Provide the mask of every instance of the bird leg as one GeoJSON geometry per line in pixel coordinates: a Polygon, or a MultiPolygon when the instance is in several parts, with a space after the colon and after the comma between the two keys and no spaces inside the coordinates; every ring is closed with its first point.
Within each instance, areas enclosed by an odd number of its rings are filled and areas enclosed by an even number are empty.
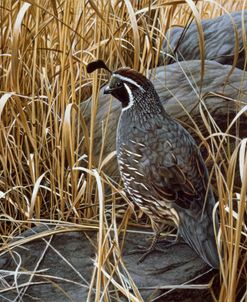
{"type": "Polygon", "coordinates": [[[180,237],[178,233],[175,238],[176,239],[168,239],[167,237],[159,239],[158,237],[157,243],[164,243],[167,245],[165,246],[170,246],[180,243],[184,243],[184,240],[183,242],[181,235],[180,237]]]}
{"type": "Polygon", "coordinates": [[[158,240],[160,236],[160,233],[155,233],[155,236],[154,236],[150,246],[148,247],[150,248],[144,248],[142,247],[139,249],[131,251],[130,254],[139,253],[144,253],[139,259],[137,263],[138,264],[142,263],[146,258],[148,255],[154,251],[157,251],[156,245],[157,245],[158,240]]]}
{"type": "Polygon", "coordinates": [[[163,253],[165,250],[161,248],[157,248],[157,243],[166,243],[165,248],[168,248],[176,244],[181,241],[181,238],[177,236],[176,235],[176,239],[172,240],[166,239],[160,239],[160,232],[157,232],[153,238],[153,239],[149,248],[145,248],[142,246],[138,246],[138,249],[134,250],[133,250],[128,254],[140,253],[144,253],[140,258],[137,263],[139,264],[143,262],[149,254],[150,254],[154,251],[163,253]]]}
{"type": "Polygon", "coordinates": [[[138,247],[141,247],[135,250],[133,250],[128,254],[140,253],[144,253],[139,259],[137,263],[138,264],[142,263],[145,260],[147,256],[153,252],[154,251],[163,252],[165,251],[156,247],[156,246],[158,242],[160,236],[160,232],[156,232],[154,236],[150,246],[147,248],[145,248],[141,246],[138,247]]]}

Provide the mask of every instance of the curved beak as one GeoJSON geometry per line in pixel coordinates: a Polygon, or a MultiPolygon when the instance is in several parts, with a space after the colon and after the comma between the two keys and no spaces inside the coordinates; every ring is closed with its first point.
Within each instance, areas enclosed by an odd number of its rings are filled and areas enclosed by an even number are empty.
{"type": "Polygon", "coordinates": [[[110,94],[112,91],[113,90],[109,88],[111,87],[107,86],[106,87],[104,90],[104,94],[110,94]]]}

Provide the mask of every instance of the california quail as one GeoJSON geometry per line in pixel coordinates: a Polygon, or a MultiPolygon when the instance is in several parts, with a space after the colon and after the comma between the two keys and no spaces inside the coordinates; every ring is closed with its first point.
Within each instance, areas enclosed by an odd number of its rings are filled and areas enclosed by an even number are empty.
{"type": "MultiPolygon", "coordinates": [[[[119,120],[116,139],[117,157],[120,173],[124,183],[125,189],[131,197],[133,202],[141,208],[150,218],[156,236],[150,249],[152,249],[157,238],[167,222],[175,223],[182,237],[211,267],[218,268],[219,260],[213,226],[212,214],[215,201],[212,190],[208,185],[208,172],[199,150],[192,136],[177,122],[168,115],[163,107],[151,81],[141,74],[129,68],[121,68],[112,73],[109,84],[104,90],[104,94],[111,94],[121,102],[122,110],[119,120]]],[[[104,68],[110,71],[101,60],[88,65],[88,71],[91,72],[98,68],[104,68]]],[[[216,217],[216,230],[219,224],[216,217]]]]}

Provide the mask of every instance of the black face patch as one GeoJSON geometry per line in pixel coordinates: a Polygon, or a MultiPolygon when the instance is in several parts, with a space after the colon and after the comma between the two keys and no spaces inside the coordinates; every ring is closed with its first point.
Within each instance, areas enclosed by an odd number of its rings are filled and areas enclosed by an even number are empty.
{"type": "Polygon", "coordinates": [[[123,109],[124,108],[128,106],[129,102],[129,95],[124,85],[123,85],[120,87],[113,88],[111,87],[109,88],[113,89],[111,93],[114,97],[118,99],[122,104],[123,109]]]}
{"type": "Polygon", "coordinates": [[[112,96],[113,96],[119,100],[122,104],[123,109],[124,108],[128,106],[129,102],[129,95],[124,83],[121,79],[117,79],[119,78],[113,76],[110,81],[108,88],[112,96]]]}

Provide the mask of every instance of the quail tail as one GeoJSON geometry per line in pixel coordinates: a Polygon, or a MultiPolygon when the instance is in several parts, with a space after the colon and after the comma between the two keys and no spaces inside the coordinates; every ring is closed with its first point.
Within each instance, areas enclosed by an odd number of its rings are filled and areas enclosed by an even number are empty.
{"type": "MultiPolygon", "coordinates": [[[[181,219],[181,224],[179,229],[180,233],[184,239],[201,257],[208,265],[216,269],[220,268],[219,267],[219,257],[216,243],[214,234],[213,221],[206,214],[200,221],[196,220],[191,217],[182,217],[185,219],[181,219]]],[[[218,230],[218,220],[217,222],[217,232],[218,230]]]]}

